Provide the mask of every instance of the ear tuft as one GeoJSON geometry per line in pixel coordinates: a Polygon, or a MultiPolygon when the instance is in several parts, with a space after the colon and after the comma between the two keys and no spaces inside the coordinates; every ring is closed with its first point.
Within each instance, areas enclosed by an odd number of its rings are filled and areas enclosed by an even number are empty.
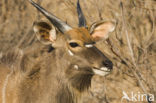
{"type": "Polygon", "coordinates": [[[100,22],[96,22],[91,25],[90,29],[90,33],[93,39],[93,40],[98,41],[104,39],[105,40],[106,38],[107,40],[111,32],[113,32],[115,30],[116,22],[114,21],[98,21],[100,22]]]}
{"type": "Polygon", "coordinates": [[[41,21],[39,22],[35,22],[33,26],[34,31],[36,34],[37,39],[42,43],[46,45],[52,44],[52,41],[53,43],[56,39],[56,31],[55,27],[51,25],[46,22],[41,21]]]}

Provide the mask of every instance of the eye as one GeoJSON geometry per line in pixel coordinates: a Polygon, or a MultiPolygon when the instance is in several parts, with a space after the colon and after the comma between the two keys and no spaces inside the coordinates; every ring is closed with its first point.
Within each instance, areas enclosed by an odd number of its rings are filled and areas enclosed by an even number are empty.
{"type": "Polygon", "coordinates": [[[75,42],[72,42],[68,44],[73,48],[80,46],[79,45],[79,44],[75,42]]]}

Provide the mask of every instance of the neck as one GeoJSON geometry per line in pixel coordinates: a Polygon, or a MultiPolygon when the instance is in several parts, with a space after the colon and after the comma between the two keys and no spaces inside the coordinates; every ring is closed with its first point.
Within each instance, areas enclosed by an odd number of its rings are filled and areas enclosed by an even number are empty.
{"type": "Polygon", "coordinates": [[[91,81],[92,75],[78,74],[74,76],[70,78],[69,77],[69,81],[68,84],[62,85],[62,86],[57,95],[57,99],[58,103],[82,103],[81,97],[84,95],[84,92],[85,94],[91,85],[91,81]]]}
{"type": "Polygon", "coordinates": [[[73,65],[71,64],[76,64],[79,60],[78,58],[74,58],[74,59],[69,55],[65,48],[58,48],[50,52],[46,57],[45,55],[43,59],[41,62],[44,64],[46,64],[47,62],[51,65],[43,65],[45,69],[41,69],[40,71],[44,76],[52,79],[45,79],[42,81],[46,81],[42,84],[47,83],[48,83],[49,87],[53,88],[51,85],[52,82],[56,80],[56,84],[52,85],[57,88],[55,96],[57,97],[55,98],[57,102],[55,103],[81,103],[81,98],[83,94],[87,92],[87,91],[91,85],[91,79],[93,75],[91,69],[82,67],[80,67],[81,69],[79,70],[77,70],[73,69],[73,65]],[[57,71],[52,71],[55,69],[57,71]],[[54,76],[54,78],[52,77],[50,76],[54,76]],[[71,60],[72,62],[72,63],[70,62],[71,60]],[[46,63],[44,63],[45,61],[46,63]],[[82,69],[82,71],[80,70],[82,69]]]}
{"type": "MultiPolygon", "coordinates": [[[[72,66],[69,66],[70,69],[67,69],[65,76],[66,79],[67,77],[67,82],[64,88],[64,85],[62,90],[61,88],[61,94],[62,94],[66,97],[63,97],[67,99],[65,100],[70,100],[66,103],[81,103],[81,97],[82,97],[84,93],[86,93],[89,88],[91,85],[91,81],[93,74],[89,73],[92,71],[87,71],[91,69],[86,69],[85,67],[86,71],[80,71],[74,70],[73,71],[72,66]],[[64,89],[65,88],[67,89],[64,89]]],[[[59,103],[63,103],[65,102],[61,102],[59,103]]],[[[59,96],[62,97],[62,95],[59,96]]]]}
{"type": "MultiPolygon", "coordinates": [[[[81,98],[83,94],[87,92],[87,91],[91,85],[91,79],[93,75],[93,74],[90,73],[93,71],[89,71],[92,69],[86,68],[81,68],[81,69],[86,71],[76,70],[74,69],[72,64],[68,61],[71,61],[67,59],[64,60],[64,58],[68,58],[69,54],[67,53],[62,56],[61,57],[61,61],[59,58],[59,64],[62,64],[65,66],[61,67],[63,66],[59,67],[56,68],[59,68],[60,72],[59,75],[60,73],[59,77],[61,81],[61,86],[58,92],[56,98],[57,96],[57,99],[58,103],[81,103],[81,98]],[[61,71],[64,70],[64,72],[61,71]],[[63,67],[68,67],[66,68],[63,67]]],[[[72,61],[72,63],[74,62],[74,64],[78,61],[72,61]]],[[[56,52],[59,53],[56,55],[60,55],[61,51],[60,53],[56,52]]],[[[76,60],[75,57],[74,60],[76,60]]],[[[61,65],[57,65],[59,66],[61,65]]],[[[57,59],[56,60],[57,62],[57,59]]]]}
{"type": "Polygon", "coordinates": [[[69,80],[71,84],[71,86],[81,93],[87,91],[91,85],[91,79],[93,75],[92,74],[78,73],[77,74],[70,77],[69,80]]]}

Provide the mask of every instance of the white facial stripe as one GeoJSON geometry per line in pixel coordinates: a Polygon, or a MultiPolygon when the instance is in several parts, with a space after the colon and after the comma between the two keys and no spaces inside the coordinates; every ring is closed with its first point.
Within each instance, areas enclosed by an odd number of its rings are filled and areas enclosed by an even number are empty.
{"type": "Polygon", "coordinates": [[[104,76],[110,73],[111,72],[106,72],[101,70],[95,69],[93,69],[93,72],[98,75],[103,76],[104,76]]]}
{"type": "Polygon", "coordinates": [[[91,44],[86,44],[85,47],[90,48],[94,46],[91,44]]]}
{"type": "Polygon", "coordinates": [[[71,57],[72,56],[74,55],[69,49],[68,52],[71,57]]]}
{"type": "Polygon", "coordinates": [[[74,65],[74,69],[78,70],[79,69],[78,65],[74,65]]]}
{"type": "Polygon", "coordinates": [[[51,31],[50,29],[50,34],[49,38],[51,41],[55,41],[56,39],[56,31],[57,30],[53,29],[51,31]]]}

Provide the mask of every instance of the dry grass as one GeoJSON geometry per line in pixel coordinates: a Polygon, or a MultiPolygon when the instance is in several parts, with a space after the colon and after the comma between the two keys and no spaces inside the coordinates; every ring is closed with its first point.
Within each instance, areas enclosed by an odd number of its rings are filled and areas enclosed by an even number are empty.
{"type": "MultiPolygon", "coordinates": [[[[87,19],[88,25],[96,21],[103,19],[113,19],[117,21],[116,29],[107,42],[100,42],[96,45],[111,58],[114,63],[115,68],[112,74],[105,78],[96,76],[93,78],[91,91],[89,91],[89,96],[84,97],[84,103],[120,103],[123,95],[121,91],[125,91],[130,94],[132,90],[135,93],[149,93],[154,94],[156,99],[156,35],[156,0],[114,0],[81,0],[82,8],[87,19]]],[[[32,30],[32,26],[33,22],[44,17],[38,12],[29,4],[27,0],[1,0],[0,3],[0,51],[5,51],[10,50],[17,47],[23,49],[30,47],[36,42],[36,40],[32,30]]],[[[74,27],[77,27],[78,21],[77,22],[76,5],[76,0],[38,0],[36,1],[47,9],[55,14],[74,27]]],[[[124,103],[132,103],[125,100],[124,99],[124,103]]],[[[138,103],[144,103],[142,102],[135,102],[138,103]]]]}

